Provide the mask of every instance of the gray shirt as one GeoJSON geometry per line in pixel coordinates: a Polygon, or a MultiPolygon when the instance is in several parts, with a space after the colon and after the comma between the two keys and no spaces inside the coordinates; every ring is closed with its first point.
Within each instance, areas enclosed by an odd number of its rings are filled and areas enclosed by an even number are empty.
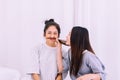
{"type": "Polygon", "coordinates": [[[29,68],[29,73],[35,73],[39,74],[41,79],[39,80],[55,80],[55,78],[57,74],[57,47],[51,47],[47,45],[44,43],[34,49],[32,53],[32,59],[31,63],[32,65],[30,69],[29,68]]]}
{"type": "MultiPolygon", "coordinates": [[[[90,52],[91,51],[86,50],[84,51],[83,52],[83,58],[82,65],[78,72],[76,78],[74,75],[70,75],[70,76],[72,80],[77,80],[75,79],[83,75],[92,73],[99,74],[100,74],[101,80],[105,80],[105,74],[106,76],[104,69],[106,68],[104,66],[97,56],[90,52]]],[[[65,55],[67,56],[65,56],[63,61],[64,65],[64,69],[63,76],[64,78],[67,72],[70,68],[71,53],[70,49],[68,52],[69,53],[65,55]]]]}

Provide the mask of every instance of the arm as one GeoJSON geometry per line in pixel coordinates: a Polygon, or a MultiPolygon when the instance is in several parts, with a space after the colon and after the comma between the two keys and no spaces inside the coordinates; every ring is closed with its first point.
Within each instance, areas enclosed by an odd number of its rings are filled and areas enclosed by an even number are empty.
{"type": "Polygon", "coordinates": [[[62,80],[62,74],[63,68],[62,55],[62,46],[57,39],[57,61],[58,73],[56,77],[56,80],[62,80]]]}
{"type": "Polygon", "coordinates": [[[31,60],[31,64],[33,65],[30,65],[29,72],[30,76],[31,74],[32,80],[40,80],[40,70],[39,65],[40,67],[39,58],[40,54],[38,50],[40,49],[37,49],[42,47],[40,46],[41,47],[38,46],[36,47],[32,50],[31,60]]]}
{"type": "Polygon", "coordinates": [[[58,40],[56,40],[57,44],[57,61],[58,73],[62,73],[63,69],[62,56],[62,46],[58,40]]]}
{"type": "Polygon", "coordinates": [[[88,65],[92,70],[94,75],[95,73],[97,75],[98,74],[100,78],[100,80],[105,80],[106,76],[105,70],[105,66],[103,64],[97,56],[93,54],[92,53],[89,57],[88,55],[88,59],[87,63],[88,61],[88,65]]]}
{"type": "Polygon", "coordinates": [[[84,75],[79,77],[75,80],[101,80],[100,77],[100,75],[98,74],[86,74],[84,75]]]}
{"type": "Polygon", "coordinates": [[[68,50],[63,52],[63,71],[62,75],[63,79],[65,79],[67,75],[70,68],[70,56],[71,52],[70,54],[70,49],[68,50]]]}
{"type": "Polygon", "coordinates": [[[68,55],[70,52],[70,51],[69,49],[66,53],[66,51],[62,51],[62,47],[60,43],[58,41],[58,46],[57,44],[58,48],[57,58],[58,68],[58,73],[61,73],[59,74],[58,74],[56,78],[57,80],[61,80],[63,79],[61,78],[65,79],[68,73],[69,67],[70,62],[69,61],[68,55]],[[60,77],[61,79],[59,79],[60,77]],[[63,54],[62,55],[62,53],[63,53],[63,54]],[[58,76],[58,79],[57,78],[58,76]]]}
{"type": "Polygon", "coordinates": [[[77,79],[80,80],[90,79],[95,80],[105,80],[105,76],[106,76],[104,69],[104,66],[97,56],[91,53],[87,53],[85,54],[84,55],[84,59],[83,59],[85,62],[87,66],[92,72],[91,74],[91,72],[87,74],[85,74],[82,76],[80,77],[83,79],[77,79]]]}
{"type": "Polygon", "coordinates": [[[40,78],[39,74],[37,74],[33,73],[32,76],[33,80],[40,80],[40,78]]]}
{"type": "Polygon", "coordinates": [[[58,73],[62,73],[63,69],[62,56],[62,51],[61,47],[58,47],[57,56],[57,63],[58,69],[58,73]]]}

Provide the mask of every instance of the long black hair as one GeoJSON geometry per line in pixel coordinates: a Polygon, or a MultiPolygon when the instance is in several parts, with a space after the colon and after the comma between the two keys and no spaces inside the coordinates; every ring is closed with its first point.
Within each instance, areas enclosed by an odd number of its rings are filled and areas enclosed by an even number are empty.
{"type": "Polygon", "coordinates": [[[72,28],[70,40],[71,48],[71,55],[70,70],[70,74],[72,74],[76,76],[77,76],[77,74],[82,64],[83,54],[81,53],[85,50],[88,50],[92,52],[93,54],[94,52],[90,44],[89,38],[89,34],[87,29],[83,27],[77,26],[76,26],[72,28]]]}

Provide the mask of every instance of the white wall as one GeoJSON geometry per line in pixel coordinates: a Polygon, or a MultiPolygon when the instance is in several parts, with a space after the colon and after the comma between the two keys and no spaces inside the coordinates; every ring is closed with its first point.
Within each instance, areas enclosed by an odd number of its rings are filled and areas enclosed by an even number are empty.
{"type": "Polygon", "coordinates": [[[120,26],[119,20],[120,22],[120,14],[119,16],[120,10],[120,1],[118,0],[91,0],[93,1],[87,0],[76,0],[76,3],[80,5],[76,6],[76,7],[78,10],[76,12],[76,25],[81,25],[87,27],[90,31],[90,36],[93,47],[96,53],[101,60],[102,60],[106,67],[107,76],[107,80],[118,80],[120,79],[119,74],[119,70],[120,72],[119,65],[120,67],[118,60],[120,60],[119,57],[120,49],[119,51],[120,44],[119,39],[120,41],[120,34],[119,36],[120,26]]]}
{"type": "Polygon", "coordinates": [[[58,22],[61,26],[62,31],[61,36],[61,38],[65,38],[65,36],[71,29],[73,25],[77,25],[84,26],[88,28],[90,32],[90,37],[92,44],[93,47],[95,51],[98,56],[102,60],[106,67],[107,76],[107,80],[120,80],[119,74],[120,74],[119,70],[120,64],[118,64],[120,49],[119,51],[120,43],[120,38],[119,34],[120,28],[120,22],[119,24],[120,18],[120,1],[118,0],[91,0],[93,1],[87,0],[49,0],[51,1],[45,0],[0,0],[0,66],[3,66],[17,69],[18,70],[22,73],[24,73],[26,69],[26,67],[29,63],[29,58],[26,58],[29,56],[30,50],[32,47],[38,44],[43,41],[44,41],[43,36],[44,20],[51,18],[54,18],[56,22],[58,22]]]}
{"type": "Polygon", "coordinates": [[[64,1],[65,0],[52,0],[48,2],[48,0],[0,0],[0,66],[8,67],[10,68],[14,68],[18,70],[23,74],[24,74],[27,68],[25,67],[29,66],[29,58],[28,58],[30,51],[31,48],[36,45],[43,41],[44,41],[43,36],[44,21],[47,19],[54,18],[56,22],[58,22],[61,26],[62,29],[61,38],[65,38],[66,37],[62,35],[66,35],[70,30],[73,25],[73,2],[68,0],[64,1]],[[70,8],[72,9],[67,9],[70,8]]]}
{"type": "Polygon", "coordinates": [[[21,37],[22,39],[21,30],[21,18],[19,8],[20,10],[20,5],[18,1],[13,0],[9,1],[10,0],[6,1],[8,0],[0,0],[0,65],[4,66],[8,66],[14,68],[20,69],[20,67],[16,65],[20,65],[21,63],[21,37]]]}

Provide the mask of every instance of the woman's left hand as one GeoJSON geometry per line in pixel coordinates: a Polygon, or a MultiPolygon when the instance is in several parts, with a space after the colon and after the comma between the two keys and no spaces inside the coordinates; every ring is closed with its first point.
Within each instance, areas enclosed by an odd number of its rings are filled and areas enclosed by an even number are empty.
{"type": "Polygon", "coordinates": [[[100,78],[99,74],[87,74],[82,76],[77,78],[76,80],[100,80],[100,78]]]}
{"type": "Polygon", "coordinates": [[[77,78],[76,80],[91,80],[89,75],[84,75],[82,76],[77,78]]]}
{"type": "Polygon", "coordinates": [[[59,48],[63,47],[62,46],[62,44],[58,41],[60,40],[56,39],[56,46],[59,48]]]}

